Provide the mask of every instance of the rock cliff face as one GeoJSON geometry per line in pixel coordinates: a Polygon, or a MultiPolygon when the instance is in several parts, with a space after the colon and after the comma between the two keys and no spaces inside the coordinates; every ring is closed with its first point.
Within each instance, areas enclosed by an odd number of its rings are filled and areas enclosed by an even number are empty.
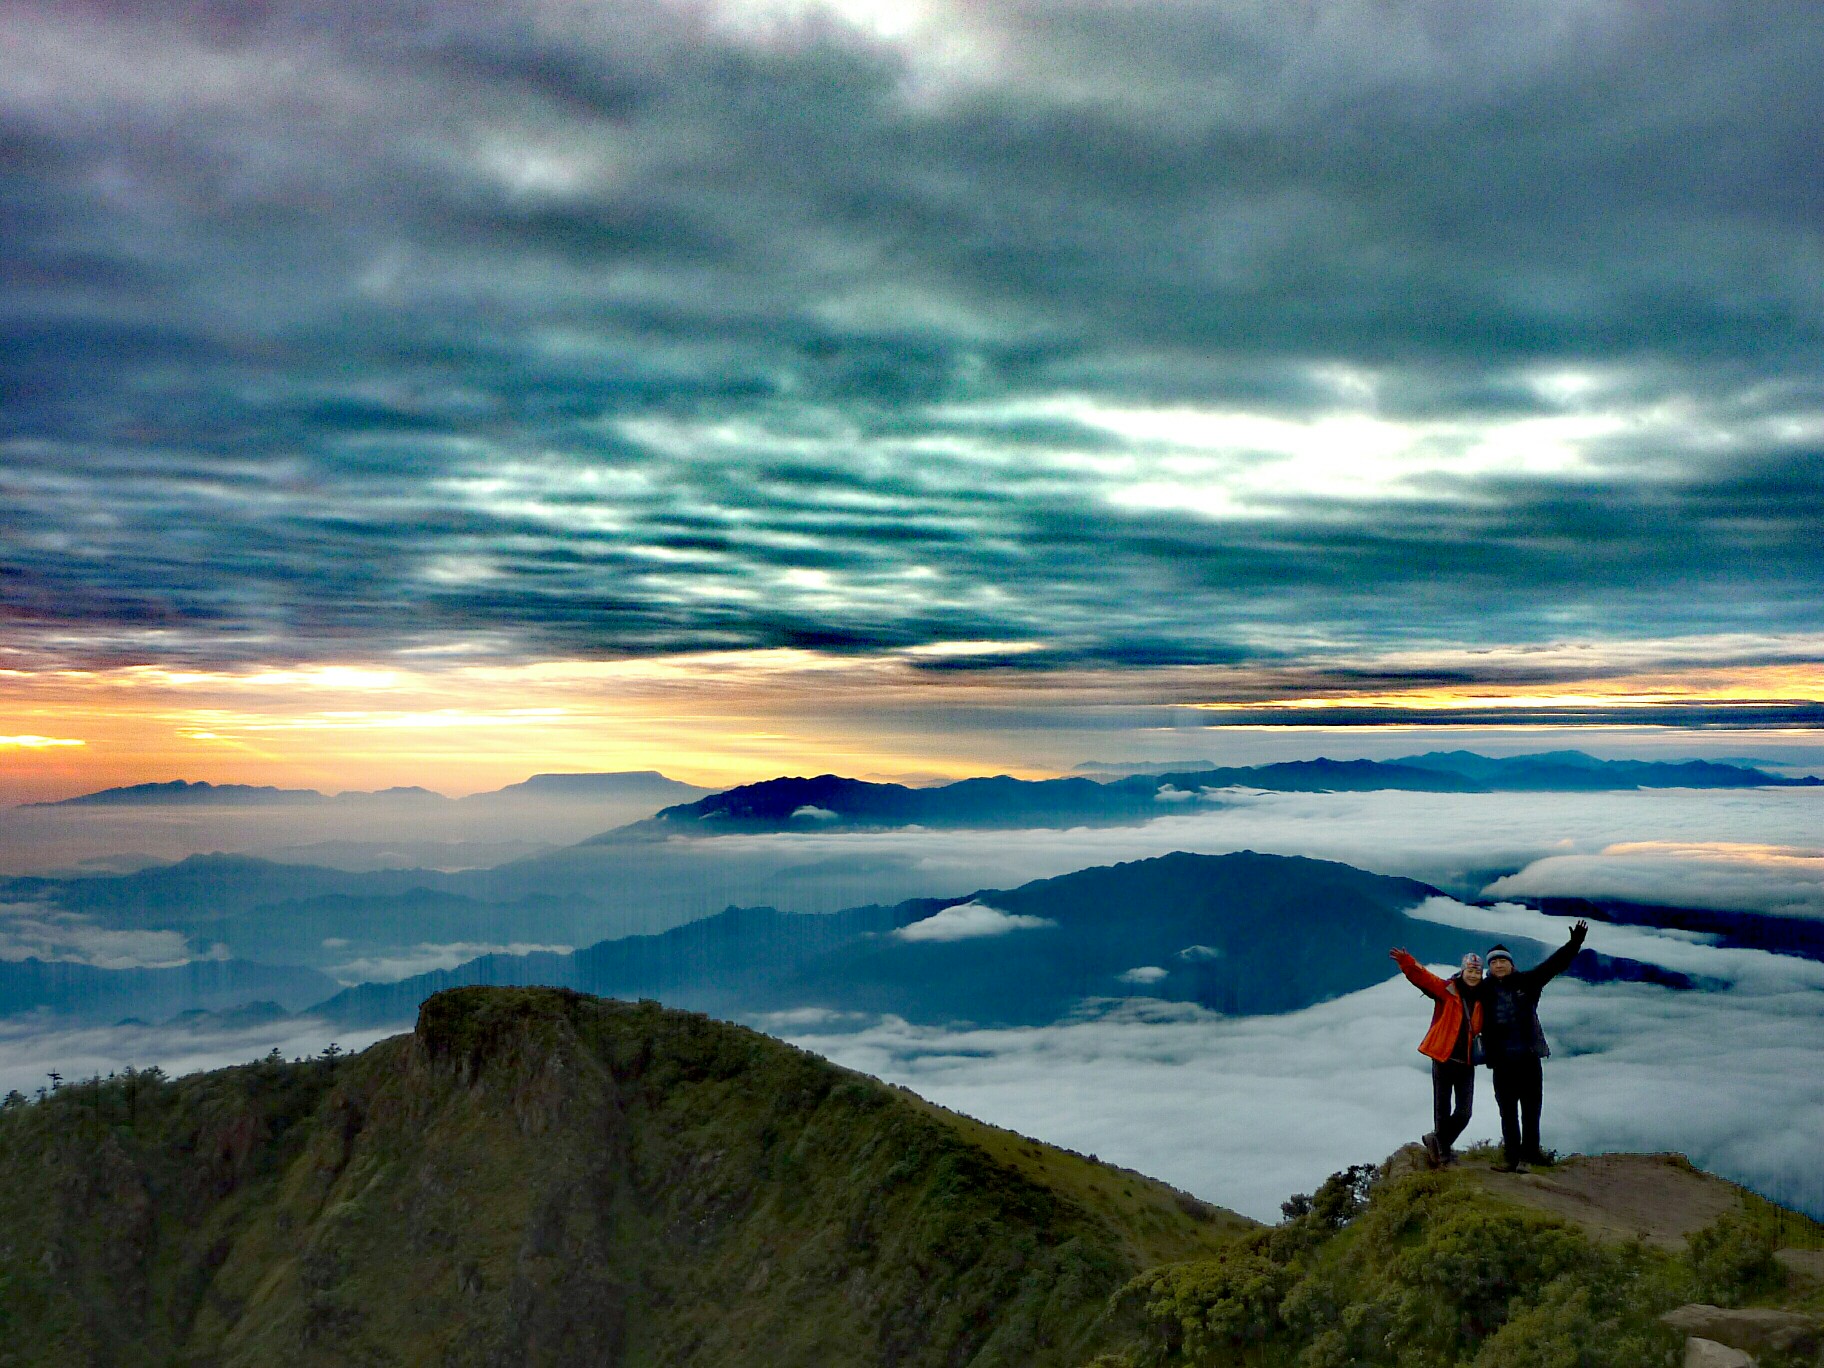
{"type": "Polygon", "coordinates": [[[174,1082],[139,1076],[79,1087],[0,1115],[0,1303],[8,1363],[1066,1364],[1079,1362],[1109,1293],[1148,1264],[1212,1252],[1249,1224],[1138,1176],[970,1122],[753,1032],[684,1013],[542,989],[459,989],[427,1000],[415,1031],[347,1059],[253,1065],[174,1082]]]}

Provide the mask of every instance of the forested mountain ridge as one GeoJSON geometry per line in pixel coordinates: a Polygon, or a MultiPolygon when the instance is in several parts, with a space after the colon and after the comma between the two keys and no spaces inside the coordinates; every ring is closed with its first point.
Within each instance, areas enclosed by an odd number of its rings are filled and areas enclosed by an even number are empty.
{"type": "Polygon", "coordinates": [[[1570,750],[1499,758],[1456,750],[1385,760],[1320,758],[1249,766],[1211,766],[1098,779],[1079,776],[1029,781],[1001,774],[920,788],[835,775],[785,776],[739,786],[662,809],[655,816],[594,838],[602,843],[679,834],[893,828],[914,825],[940,829],[1125,824],[1222,803],[1222,790],[1233,788],[1308,793],[1386,791],[1477,793],[1516,791],[1624,791],[1645,788],[1714,788],[1815,787],[1824,779],[1776,775],[1754,767],[1698,760],[1678,761],[1603,760],[1570,750]]]}
{"type": "Polygon", "coordinates": [[[415,1030],[352,1057],[255,1064],[171,1082],[141,1075],[68,1088],[36,1106],[13,1099],[0,1114],[0,1298],[10,1362],[56,1364],[489,1363],[600,1364],[1077,1364],[1109,1294],[1148,1264],[1210,1252],[1250,1223],[1134,1174],[972,1122],[752,1031],[685,1013],[550,990],[466,989],[428,1000],[415,1030]]]}

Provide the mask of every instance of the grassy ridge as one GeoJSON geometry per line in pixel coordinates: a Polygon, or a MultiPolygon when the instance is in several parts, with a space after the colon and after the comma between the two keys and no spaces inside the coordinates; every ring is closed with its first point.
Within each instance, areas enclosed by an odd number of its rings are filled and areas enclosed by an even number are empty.
{"type": "Polygon", "coordinates": [[[416,1032],[339,1061],[265,1062],[173,1082],[135,1075],[0,1112],[0,1297],[10,1363],[355,1363],[1076,1364],[1087,1354],[1109,1295],[1153,1259],[1202,1256],[1248,1224],[1137,1176],[960,1118],[751,1031],[672,1011],[541,989],[461,989],[427,1001],[416,1032]]]}
{"type": "Polygon", "coordinates": [[[0,1108],[0,1363],[143,1365],[367,1364],[942,1365],[1135,1368],[1639,1368],[1677,1363],[1683,1344],[1657,1317],[1685,1301],[1813,1307],[1817,1292],[1789,1284],[1775,1244],[1810,1244],[1819,1229],[1748,1195],[1679,1248],[1614,1239],[1501,1195],[1473,1167],[1379,1179],[1361,1166],[1288,1203],[1285,1222],[1263,1228],[1134,1173],[973,1121],[757,1033],[695,1015],[548,989],[468,989],[429,998],[414,1032],[350,1057],[289,1064],[279,1059],[174,1081],[139,1073],[0,1108]]]}
{"type": "Polygon", "coordinates": [[[1677,1249],[1638,1240],[1617,1241],[1490,1191],[1474,1169],[1414,1173],[1379,1181],[1363,1166],[1332,1176],[1314,1196],[1292,1199],[1283,1224],[1242,1237],[1213,1257],[1164,1265],[1131,1279],[1114,1297],[1108,1337],[1119,1344],[1096,1359],[1097,1368],[1615,1368],[1673,1368],[1684,1359],[1684,1335],[1659,1320],[1662,1314],[1687,1303],[1808,1309],[1816,1296],[1811,1286],[1791,1281],[1774,1256],[1778,1234],[1795,1223],[1774,1220],[1781,1209],[1749,1194],[1677,1249]]]}

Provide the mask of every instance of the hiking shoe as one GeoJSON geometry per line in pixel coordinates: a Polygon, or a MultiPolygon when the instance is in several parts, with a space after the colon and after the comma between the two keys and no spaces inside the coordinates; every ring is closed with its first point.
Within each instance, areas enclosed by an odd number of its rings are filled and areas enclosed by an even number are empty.
{"type": "Polygon", "coordinates": [[[1504,1160],[1491,1164],[1491,1171],[1505,1173],[1525,1172],[1524,1166],[1507,1162],[1504,1160]]]}
{"type": "Polygon", "coordinates": [[[1529,1162],[1538,1167],[1553,1167],[1557,1160],[1557,1150],[1535,1150],[1529,1157],[1529,1162]]]}
{"type": "Polygon", "coordinates": [[[1428,1132],[1422,1137],[1421,1144],[1432,1167],[1439,1167],[1444,1161],[1443,1152],[1435,1132],[1428,1132]]]}
{"type": "Polygon", "coordinates": [[[1459,1158],[1457,1151],[1453,1147],[1445,1146],[1441,1148],[1441,1163],[1447,1167],[1457,1165],[1459,1158]]]}

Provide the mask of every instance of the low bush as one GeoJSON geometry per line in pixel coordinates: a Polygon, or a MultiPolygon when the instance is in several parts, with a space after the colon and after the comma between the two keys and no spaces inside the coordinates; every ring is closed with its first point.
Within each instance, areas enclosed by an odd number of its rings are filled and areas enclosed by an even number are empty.
{"type": "Polygon", "coordinates": [[[1460,1368],[1649,1368],[1676,1363],[1682,1340],[1657,1320],[1659,1313],[1688,1299],[1692,1278],[1682,1260],[1642,1245],[1601,1246],[1560,1220],[1507,1204],[1454,1173],[1422,1173],[1382,1184],[1370,1194],[1361,1169],[1335,1174],[1318,1193],[1288,1202],[1283,1224],[1243,1241],[1226,1256],[1154,1269],[1129,1282],[1110,1304],[1114,1322],[1130,1328],[1125,1358],[1137,1368],[1460,1368]]]}

